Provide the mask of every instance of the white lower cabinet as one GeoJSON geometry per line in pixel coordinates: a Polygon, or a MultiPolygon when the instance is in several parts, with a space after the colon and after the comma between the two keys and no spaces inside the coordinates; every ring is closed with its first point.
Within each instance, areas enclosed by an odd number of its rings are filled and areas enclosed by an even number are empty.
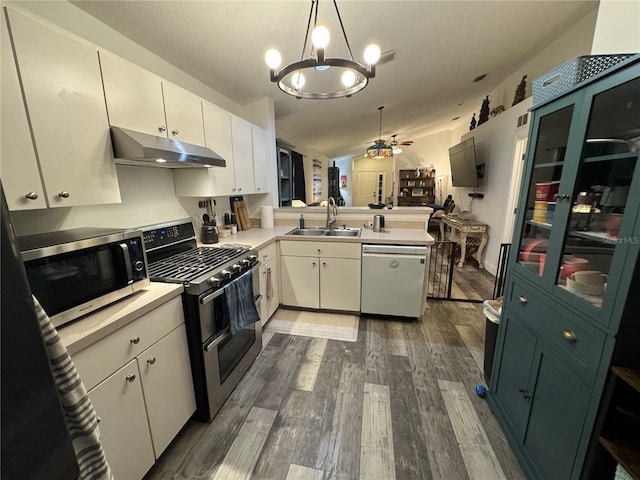
{"type": "Polygon", "coordinates": [[[89,396],[100,419],[99,425],[101,440],[106,456],[115,479],[129,479],[133,480],[142,478],[155,462],[140,377],[136,360],[134,359],[90,391],[89,396]]]}
{"type": "Polygon", "coordinates": [[[74,355],[73,358],[81,378],[88,389],[89,396],[100,419],[101,438],[107,459],[116,479],[138,480],[144,476],[195,411],[196,407],[181,298],[176,297],[74,355]]]}
{"type": "Polygon", "coordinates": [[[193,387],[185,326],[183,324],[147,350],[137,358],[141,376],[153,444],[156,458],[160,456],[194,412],[196,407],[193,392],[193,387]]]}
{"type": "Polygon", "coordinates": [[[353,243],[321,242],[291,241],[281,241],[281,286],[282,305],[319,309],[354,311],[360,311],[361,260],[359,244],[353,243]]]}

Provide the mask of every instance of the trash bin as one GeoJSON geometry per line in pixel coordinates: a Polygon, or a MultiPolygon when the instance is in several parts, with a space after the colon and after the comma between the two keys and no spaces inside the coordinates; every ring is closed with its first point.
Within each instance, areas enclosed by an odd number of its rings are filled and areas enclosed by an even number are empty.
{"type": "Polygon", "coordinates": [[[484,365],[484,377],[487,384],[490,388],[492,366],[493,362],[497,337],[501,314],[502,304],[502,298],[494,300],[487,300],[483,302],[484,309],[483,312],[486,318],[485,335],[484,365]]]}

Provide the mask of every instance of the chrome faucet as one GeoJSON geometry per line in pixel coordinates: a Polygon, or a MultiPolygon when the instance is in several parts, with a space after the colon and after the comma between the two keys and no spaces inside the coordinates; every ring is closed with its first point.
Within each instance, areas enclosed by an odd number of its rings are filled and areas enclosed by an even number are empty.
{"type": "Polygon", "coordinates": [[[331,229],[336,222],[337,210],[337,206],[335,201],[333,197],[329,197],[327,204],[327,211],[326,224],[325,228],[329,230],[330,229],[331,229]],[[331,205],[333,205],[333,220],[331,220],[331,205]]]}

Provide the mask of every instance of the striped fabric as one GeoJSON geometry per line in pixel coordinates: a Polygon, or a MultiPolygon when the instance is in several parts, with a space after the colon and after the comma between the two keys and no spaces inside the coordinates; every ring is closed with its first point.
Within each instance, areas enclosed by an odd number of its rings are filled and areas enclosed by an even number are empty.
{"type": "Polygon", "coordinates": [[[41,331],[43,336],[54,378],[62,405],[68,430],[70,434],[79,468],[81,480],[114,480],[99,438],[98,418],[71,358],[57,333],[48,316],[34,296],[33,299],[41,331]]]}

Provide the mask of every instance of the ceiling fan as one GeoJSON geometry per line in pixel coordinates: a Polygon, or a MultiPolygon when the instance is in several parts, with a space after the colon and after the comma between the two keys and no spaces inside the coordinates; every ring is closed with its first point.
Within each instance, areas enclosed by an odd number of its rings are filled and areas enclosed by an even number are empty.
{"type": "Polygon", "coordinates": [[[394,134],[391,136],[392,140],[390,144],[393,149],[394,156],[396,154],[402,153],[402,146],[411,146],[414,142],[411,140],[404,141],[400,142],[396,140],[396,136],[399,134],[394,134]]]}

